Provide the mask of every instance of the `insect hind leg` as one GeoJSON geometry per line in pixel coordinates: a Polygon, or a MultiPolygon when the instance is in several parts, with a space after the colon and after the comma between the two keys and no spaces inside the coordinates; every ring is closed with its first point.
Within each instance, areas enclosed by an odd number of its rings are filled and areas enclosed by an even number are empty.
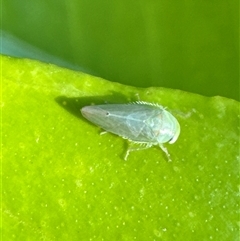
{"type": "Polygon", "coordinates": [[[147,149],[151,147],[153,145],[149,144],[141,143],[136,143],[130,142],[129,146],[125,154],[124,159],[126,161],[130,153],[130,152],[135,151],[137,151],[147,149]],[[135,145],[138,144],[138,146],[135,145]]]}

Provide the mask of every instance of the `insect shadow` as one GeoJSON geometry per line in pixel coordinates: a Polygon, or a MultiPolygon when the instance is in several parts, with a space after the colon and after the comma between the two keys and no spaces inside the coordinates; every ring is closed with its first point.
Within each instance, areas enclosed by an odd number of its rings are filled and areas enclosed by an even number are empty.
{"type": "MultiPolygon", "coordinates": [[[[113,92],[109,95],[99,96],[79,97],[73,97],[59,96],[55,98],[55,100],[60,106],[71,114],[80,119],[88,123],[89,123],[81,114],[80,110],[85,106],[93,105],[106,104],[116,104],[116,103],[120,104],[129,103],[129,98],[116,92],[113,92]]],[[[130,98],[130,102],[137,101],[136,97],[133,95],[134,96],[130,98]]]]}
{"type": "MultiPolygon", "coordinates": [[[[99,96],[81,97],[73,97],[59,96],[55,98],[55,100],[58,104],[60,106],[68,112],[78,118],[82,121],[86,122],[91,125],[96,126],[85,118],[82,115],[80,110],[85,106],[94,105],[104,104],[125,103],[129,103],[129,100],[127,97],[118,93],[112,92],[112,94],[110,95],[99,96]]],[[[127,150],[128,148],[128,142],[124,141],[124,149],[127,150]]],[[[130,100],[131,101],[133,102],[139,100],[137,99],[136,98],[134,94],[133,96],[130,100]]],[[[99,134],[105,134],[104,130],[103,130],[99,132],[101,133],[99,134]]],[[[110,134],[114,135],[115,134],[109,133],[110,134]]]]}

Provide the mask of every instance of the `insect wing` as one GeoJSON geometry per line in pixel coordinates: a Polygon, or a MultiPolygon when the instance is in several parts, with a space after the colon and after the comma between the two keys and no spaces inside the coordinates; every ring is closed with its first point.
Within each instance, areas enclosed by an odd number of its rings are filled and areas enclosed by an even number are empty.
{"type": "Polygon", "coordinates": [[[160,124],[160,120],[158,117],[162,114],[162,110],[160,109],[151,109],[153,108],[148,109],[148,106],[142,106],[142,108],[139,108],[139,110],[133,113],[129,114],[129,115],[126,121],[127,124],[130,132],[131,132],[132,138],[133,139],[135,138],[136,141],[153,142],[157,141],[156,140],[156,134],[160,128],[161,122],[160,124]]]}
{"type": "Polygon", "coordinates": [[[133,141],[140,142],[148,142],[157,143],[156,136],[160,127],[161,121],[158,117],[162,114],[164,109],[162,107],[144,104],[139,104],[117,105],[112,104],[108,105],[88,106],[83,108],[82,112],[85,117],[92,122],[107,131],[116,134],[133,141]]]}

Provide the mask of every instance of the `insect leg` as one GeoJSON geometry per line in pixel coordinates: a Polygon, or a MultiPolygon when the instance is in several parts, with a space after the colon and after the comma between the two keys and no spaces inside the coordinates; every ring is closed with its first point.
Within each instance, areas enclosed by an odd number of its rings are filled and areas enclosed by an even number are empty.
{"type": "Polygon", "coordinates": [[[134,146],[135,142],[134,144],[131,142],[128,149],[127,149],[126,153],[124,157],[125,162],[126,161],[130,153],[130,152],[135,151],[147,149],[151,147],[153,145],[147,144],[143,146],[143,145],[135,147],[134,146]]]}
{"type": "Polygon", "coordinates": [[[159,144],[159,146],[166,155],[168,159],[169,163],[170,162],[172,161],[170,157],[170,153],[169,155],[167,148],[162,145],[164,144],[159,144]]]}
{"type": "Polygon", "coordinates": [[[103,131],[100,132],[100,135],[103,135],[109,132],[103,130],[103,131]]]}

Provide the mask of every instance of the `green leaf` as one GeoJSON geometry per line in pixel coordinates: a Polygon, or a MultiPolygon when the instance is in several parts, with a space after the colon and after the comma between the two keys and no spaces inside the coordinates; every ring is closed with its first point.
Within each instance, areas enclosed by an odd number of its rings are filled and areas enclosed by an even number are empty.
{"type": "Polygon", "coordinates": [[[92,2],[87,1],[51,0],[31,1],[21,4],[15,0],[2,0],[2,6],[1,26],[4,31],[2,49],[5,54],[16,56],[32,58],[61,65],[79,70],[78,66],[84,67],[84,70],[110,80],[125,84],[141,87],[158,86],[179,89],[209,96],[220,95],[239,100],[239,1],[235,0],[229,1],[176,1],[142,0],[138,1],[120,0],[110,1],[100,0],[92,2]]]}
{"type": "Polygon", "coordinates": [[[239,102],[221,97],[209,98],[181,91],[161,88],[136,88],[111,82],[82,73],[60,68],[56,66],[25,59],[16,59],[3,56],[1,60],[2,64],[2,119],[3,169],[2,173],[3,215],[3,240],[197,240],[238,240],[239,204],[239,102]],[[127,141],[113,134],[99,135],[100,129],[83,118],[80,113],[80,108],[89,104],[112,103],[127,103],[138,99],[163,105],[177,117],[181,126],[181,135],[174,145],[166,145],[173,161],[168,162],[164,153],[157,147],[131,153],[127,161],[123,161],[123,155],[127,148],[127,141]]]}

